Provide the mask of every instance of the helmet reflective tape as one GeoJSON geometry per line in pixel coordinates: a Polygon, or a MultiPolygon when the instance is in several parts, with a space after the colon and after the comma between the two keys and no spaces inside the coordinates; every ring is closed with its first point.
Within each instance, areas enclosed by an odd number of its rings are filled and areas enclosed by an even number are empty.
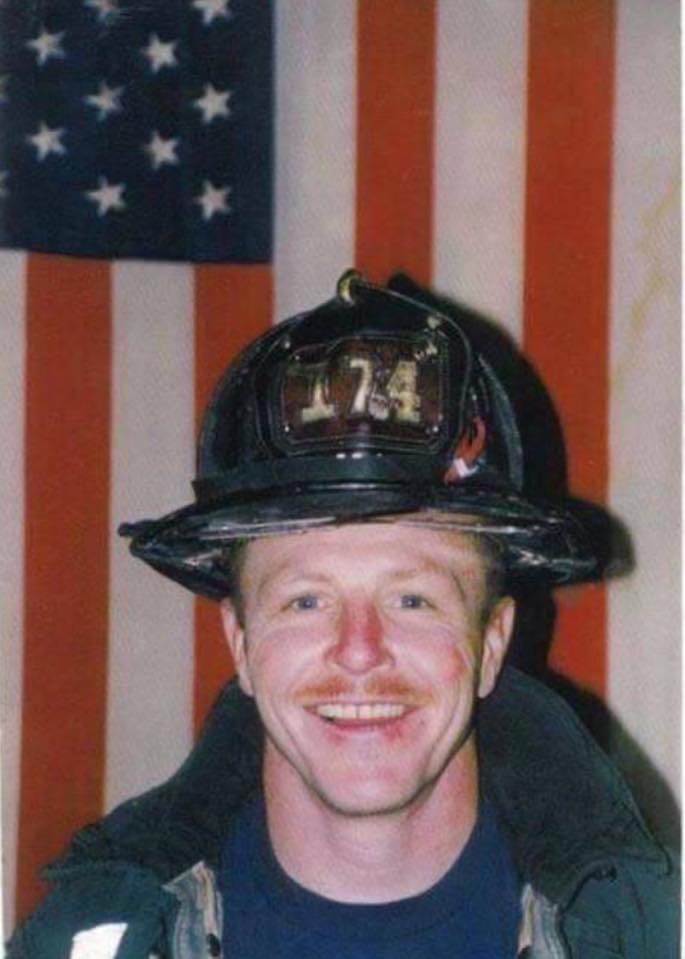
{"type": "Polygon", "coordinates": [[[444,444],[446,424],[441,410],[450,385],[446,343],[439,334],[397,336],[342,337],[335,341],[307,346],[285,357],[275,375],[276,402],[272,408],[273,442],[284,451],[302,452],[322,446],[353,445],[357,448],[399,448],[432,451],[444,444]]]}

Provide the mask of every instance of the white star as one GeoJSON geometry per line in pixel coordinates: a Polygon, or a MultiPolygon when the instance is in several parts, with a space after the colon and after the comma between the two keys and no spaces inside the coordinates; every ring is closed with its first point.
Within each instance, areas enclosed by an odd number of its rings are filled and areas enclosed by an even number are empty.
{"type": "Polygon", "coordinates": [[[122,108],[120,100],[124,87],[110,88],[106,82],[102,81],[99,86],[99,90],[97,94],[92,94],[83,98],[85,102],[98,110],[98,120],[101,121],[107,118],[111,113],[120,112],[122,108]]]}
{"type": "Polygon", "coordinates": [[[203,184],[203,192],[194,198],[194,201],[202,207],[202,215],[204,220],[208,221],[216,214],[227,214],[231,212],[231,208],[228,203],[227,196],[231,191],[231,187],[215,187],[210,181],[205,180],[203,184]]]}
{"type": "Polygon", "coordinates": [[[26,46],[34,50],[36,54],[37,63],[42,66],[52,57],[60,59],[65,57],[65,53],[61,45],[61,41],[65,34],[65,31],[51,33],[43,27],[37,37],[26,42],[26,46]]]}
{"type": "Polygon", "coordinates": [[[143,149],[150,157],[152,167],[156,170],[164,164],[174,165],[180,163],[176,152],[179,142],[178,138],[171,138],[165,139],[155,130],[152,135],[149,142],[144,145],[143,149]]]}
{"type": "Polygon", "coordinates": [[[119,14],[119,9],[117,0],[84,0],[85,5],[95,10],[99,22],[106,22],[119,14]]]}
{"type": "Polygon", "coordinates": [[[230,114],[230,109],[228,105],[228,101],[231,95],[231,91],[227,90],[222,91],[217,89],[211,84],[206,84],[204,88],[204,92],[202,97],[196,98],[193,102],[195,106],[203,115],[202,120],[203,124],[209,124],[217,117],[228,117],[230,114]]]}
{"type": "Polygon", "coordinates": [[[165,66],[173,67],[178,65],[174,49],[177,45],[175,41],[165,42],[160,39],[157,34],[152,34],[149,39],[148,46],[142,50],[143,54],[148,58],[152,72],[156,73],[165,66]]]}
{"type": "Polygon", "coordinates": [[[26,138],[36,149],[37,153],[37,160],[42,161],[51,154],[62,155],[66,153],[66,149],[62,143],[61,138],[65,132],[64,128],[50,128],[45,123],[41,122],[37,132],[26,138]]]}
{"type": "Polygon", "coordinates": [[[228,8],[229,0],[193,0],[192,6],[202,12],[203,25],[208,25],[212,23],[216,17],[220,17],[228,19],[232,14],[228,8]]]}
{"type": "Polygon", "coordinates": [[[125,184],[110,184],[105,177],[101,176],[98,179],[99,185],[97,190],[85,191],[85,195],[98,206],[98,216],[102,217],[112,210],[118,211],[126,208],[126,204],[123,200],[122,195],[125,188],[125,184]]]}

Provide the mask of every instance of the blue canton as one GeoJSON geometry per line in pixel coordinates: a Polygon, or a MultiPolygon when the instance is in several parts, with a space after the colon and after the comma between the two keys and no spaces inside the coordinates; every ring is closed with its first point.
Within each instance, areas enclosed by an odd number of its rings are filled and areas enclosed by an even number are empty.
{"type": "Polygon", "coordinates": [[[15,0],[6,0],[0,7],[0,245],[83,256],[147,258],[204,262],[269,262],[272,247],[273,85],[272,13],[270,0],[15,0]]]}

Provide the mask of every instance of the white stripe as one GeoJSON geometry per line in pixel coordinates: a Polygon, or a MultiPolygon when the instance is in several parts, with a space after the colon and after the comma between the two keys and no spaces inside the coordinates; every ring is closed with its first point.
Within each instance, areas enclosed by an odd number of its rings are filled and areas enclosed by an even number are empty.
{"type": "Polygon", "coordinates": [[[356,4],[337,0],[276,0],[276,178],[275,262],[274,266],[276,319],[281,319],[333,296],[337,276],[346,268],[353,265],[354,245],[356,74],[356,4]]]}
{"type": "Polygon", "coordinates": [[[680,348],[679,153],[678,2],[670,0],[648,5],[641,0],[628,0],[618,5],[618,50],[613,205],[610,435],[611,439],[610,502],[615,513],[627,524],[634,541],[637,567],[631,576],[612,585],[609,596],[609,704],[633,743],[617,742],[620,757],[633,774],[639,798],[651,818],[664,819],[664,791],[647,772],[650,763],[676,794],[679,790],[680,644],[680,453],[681,441],[679,377],[680,348]]]}
{"type": "Polygon", "coordinates": [[[114,532],[121,521],[158,516],[192,499],[194,413],[193,268],[181,265],[128,263],[113,266],[113,400],[110,639],[105,796],[106,808],[166,777],[184,757],[192,742],[193,596],[129,555],[126,543],[114,532]]]}
{"type": "Polygon", "coordinates": [[[25,349],[25,254],[2,252],[0,256],[0,435],[2,439],[2,454],[0,458],[0,528],[3,532],[0,553],[0,692],[2,703],[0,726],[2,734],[2,869],[3,909],[7,932],[11,927],[15,898],[21,733],[24,532],[24,453],[25,349]]]}
{"type": "Polygon", "coordinates": [[[80,931],[73,937],[69,959],[115,959],[117,951],[125,932],[128,927],[126,923],[108,923],[80,931]]]}
{"type": "Polygon", "coordinates": [[[480,0],[440,0],[438,7],[435,195],[434,288],[496,319],[519,341],[522,327],[524,181],[525,171],[527,4],[514,0],[485,3],[480,0]]]}

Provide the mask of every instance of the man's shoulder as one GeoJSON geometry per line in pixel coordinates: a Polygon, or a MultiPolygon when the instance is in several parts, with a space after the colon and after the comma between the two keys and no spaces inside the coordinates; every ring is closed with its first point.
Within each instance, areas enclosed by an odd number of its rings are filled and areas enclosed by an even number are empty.
{"type": "MultiPolygon", "coordinates": [[[[88,955],[108,959],[107,951],[124,925],[123,954],[147,957],[148,951],[128,951],[129,943],[144,942],[153,949],[172,913],[178,910],[182,894],[191,889],[187,879],[198,862],[207,861],[210,867],[218,857],[221,841],[237,810],[259,784],[261,756],[260,730],[252,704],[232,682],[226,687],[211,713],[198,743],[177,773],[164,783],[125,802],[97,822],[84,827],[73,838],[65,854],[42,872],[53,890],[16,932],[8,944],[8,958],[67,959],[79,933],[106,927],[87,942],[102,945],[106,953],[92,952],[88,955]]],[[[204,884],[194,877],[198,889],[204,884]]],[[[77,949],[73,959],[83,956],[77,949]]]]}
{"type": "Polygon", "coordinates": [[[613,763],[565,701],[544,684],[512,668],[505,670],[494,693],[484,702],[478,718],[479,758],[484,789],[512,840],[518,865],[527,881],[532,881],[555,901],[563,894],[567,874],[586,870],[592,863],[620,856],[643,864],[659,873],[667,869],[667,856],[651,835],[626,784],[613,763]]]}
{"type": "Polygon", "coordinates": [[[589,956],[598,948],[608,954],[669,959],[677,955],[679,876],[673,858],[653,839],[621,775],[572,710],[554,691],[523,673],[508,668],[494,694],[483,705],[479,719],[480,762],[484,787],[509,837],[520,874],[533,891],[531,915],[538,942],[561,927],[572,956],[589,956]]]}
{"type": "Polygon", "coordinates": [[[47,872],[56,887],[25,922],[17,928],[7,947],[7,959],[111,959],[116,954],[149,956],[162,937],[165,926],[176,910],[176,899],[163,887],[156,874],[133,863],[106,861],[58,866],[47,872]],[[121,947],[126,939],[126,953],[121,947]]]}

